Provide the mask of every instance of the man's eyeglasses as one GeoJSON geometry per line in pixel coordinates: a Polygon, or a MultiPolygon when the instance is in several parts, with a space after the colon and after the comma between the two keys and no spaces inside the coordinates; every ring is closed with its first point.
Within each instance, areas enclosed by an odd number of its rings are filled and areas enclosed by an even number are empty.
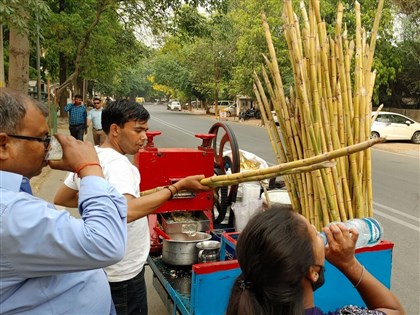
{"type": "Polygon", "coordinates": [[[100,104],[100,102],[94,102],[95,106],[96,105],[100,104]]]}
{"type": "Polygon", "coordinates": [[[51,136],[39,137],[24,136],[18,135],[12,135],[8,134],[9,137],[31,141],[35,141],[42,142],[44,143],[45,149],[48,149],[51,139],[51,136]]]}

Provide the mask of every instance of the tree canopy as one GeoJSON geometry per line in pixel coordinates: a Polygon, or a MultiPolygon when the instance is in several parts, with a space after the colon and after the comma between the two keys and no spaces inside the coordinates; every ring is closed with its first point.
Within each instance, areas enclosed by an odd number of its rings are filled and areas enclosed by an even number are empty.
{"type": "MultiPolygon", "coordinates": [[[[151,99],[166,97],[179,98],[184,101],[195,99],[211,102],[216,99],[232,99],[237,95],[252,95],[253,72],[261,67],[264,55],[267,51],[261,20],[260,13],[265,12],[269,22],[285,85],[291,85],[293,79],[283,32],[282,11],[282,2],[277,0],[258,1],[254,0],[142,0],[16,0],[0,4],[0,19],[6,36],[11,26],[28,33],[30,42],[30,66],[35,69],[35,45],[36,25],[40,26],[42,52],[41,65],[43,79],[49,78],[60,85],[59,93],[64,93],[68,89],[81,92],[83,81],[88,82],[89,94],[99,93],[116,97],[133,97],[139,95],[151,99]]],[[[389,103],[404,105],[407,98],[418,105],[420,92],[419,63],[419,4],[416,0],[386,2],[379,30],[374,65],[377,72],[374,104],[389,103]],[[397,26],[401,31],[395,32],[397,26]]],[[[322,14],[333,37],[338,0],[321,0],[322,14]]],[[[376,11],[376,1],[360,0],[362,11],[362,25],[366,28],[368,37],[376,11]]],[[[355,25],[354,0],[344,2],[344,19],[349,37],[353,36],[355,25]]],[[[5,57],[9,55],[7,39],[3,45],[5,49],[5,57]]],[[[34,71],[29,71],[30,76],[36,75],[34,71]]],[[[299,2],[295,0],[294,5],[298,8],[299,2]]]]}

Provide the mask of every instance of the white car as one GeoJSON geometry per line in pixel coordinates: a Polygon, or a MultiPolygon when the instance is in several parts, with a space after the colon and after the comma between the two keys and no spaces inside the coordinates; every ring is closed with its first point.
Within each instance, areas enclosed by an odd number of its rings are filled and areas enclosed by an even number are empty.
{"type": "MultiPolygon", "coordinates": [[[[417,122],[403,115],[397,113],[389,112],[380,112],[373,123],[371,127],[371,138],[375,138],[382,137],[388,140],[410,140],[416,144],[420,144],[420,123],[417,122]]],[[[374,117],[375,113],[373,113],[372,118],[374,117]]]]}
{"type": "MultiPolygon", "coordinates": [[[[223,101],[218,101],[218,112],[219,112],[232,105],[234,105],[234,103],[233,101],[221,100],[223,101]]],[[[215,114],[216,107],[214,102],[209,108],[208,111],[211,114],[215,114]]]]}
{"type": "Polygon", "coordinates": [[[236,112],[237,112],[236,108],[236,104],[233,104],[223,108],[219,111],[221,112],[223,112],[221,111],[226,112],[227,117],[235,116],[237,115],[236,112]]]}
{"type": "Polygon", "coordinates": [[[274,123],[275,121],[276,126],[279,126],[279,123],[277,114],[275,110],[274,110],[272,111],[271,112],[271,113],[273,117],[274,123]]]}
{"type": "Polygon", "coordinates": [[[181,111],[181,105],[179,101],[171,101],[169,105],[169,108],[171,111],[176,110],[181,111]]]}

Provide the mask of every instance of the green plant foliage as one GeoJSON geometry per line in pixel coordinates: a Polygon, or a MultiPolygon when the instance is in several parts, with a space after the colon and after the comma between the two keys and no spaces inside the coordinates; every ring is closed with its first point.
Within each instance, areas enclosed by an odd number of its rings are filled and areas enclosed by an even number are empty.
{"type": "MultiPolygon", "coordinates": [[[[227,0],[223,1],[211,0],[171,1],[165,0],[10,0],[0,3],[0,21],[31,31],[31,38],[34,43],[34,24],[37,20],[41,28],[41,42],[43,55],[41,59],[44,79],[48,76],[57,81],[61,61],[65,63],[68,76],[78,68],[78,77],[91,81],[95,90],[117,95],[133,95],[141,93],[162,93],[152,89],[152,84],[186,99],[193,98],[211,101],[216,98],[232,99],[239,94],[252,96],[253,71],[258,71],[263,63],[262,54],[268,54],[260,14],[266,12],[276,50],[284,85],[289,86],[293,84],[290,62],[282,28],[282,0],[227,0]],[[27,9],[28,19],[15,14],[20,7],[27,9]],[[160,43],[159,47],[147,48],[142,41],[160,43]],[[88,37],[86,48],[80,50],[80,43],[88,37]],[[91,28],[99,13],[99,22],[91,28]],[[146,79],[153,76],[153,83],[146,79]],[[152,41],[151,35],[157,36],[152,41]]],[[[393,92],[419,94],[419,3],[414,0],[394,0],[393,4],[386,0],[380,26],[374,64],[377,74],[374,102],[378,104],[389,99],[393,92]],[[393,25],[396,12],[404,14],[401,39],[396,39],[393,25]]],[[[321,0],[322,14],[334,38],[337,0],[321,0]]],[[[376,1],[360,0],[362,15],[362,24],[368,32],[372,27],[377,5],[376,1]]],[[[344,14],[349,38],[353,36],[355,24],[354,0],[344,1],[344,14]]],[[[31,65],[34,70],[36,59],[31,55],[31,65]]],[[[298,10],[299,1],[295,1],[294,4],[298,10]]]]}
{"type": "Polygon", "coordinates": [[[29,32],[35,23],[40,23],[48,18],[50,11],[50,9],[45,0],[11,0],[0,2],[0,24],[6,24],[15,28],[23,32],[29,32]]]}

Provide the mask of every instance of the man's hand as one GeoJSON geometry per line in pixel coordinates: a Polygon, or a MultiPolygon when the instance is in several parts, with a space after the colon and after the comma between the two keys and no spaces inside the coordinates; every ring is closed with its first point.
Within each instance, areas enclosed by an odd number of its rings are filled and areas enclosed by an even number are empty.
{"type": "Polygon", "coordinates": [[[78,140],[71,136],[57,134],[55,136],[60,143],[63,149],[63,158],[60,160],[49,160],[48,162],[51,168],[54,169],[69,171],[73,172],[81,165],[85,163],[100,163],[95,149],[92,143],[78,140]]]}
{"type": "Polygon", "coordinates": [[[206,177],[203,175],[193,175],[195,176],[190,176],[183,179],[174,184],[178,191],[185,190],[194,191],[196,192],[209,191],[213,189],[209,187],[202,185],[200,181],[206,177]]]}

